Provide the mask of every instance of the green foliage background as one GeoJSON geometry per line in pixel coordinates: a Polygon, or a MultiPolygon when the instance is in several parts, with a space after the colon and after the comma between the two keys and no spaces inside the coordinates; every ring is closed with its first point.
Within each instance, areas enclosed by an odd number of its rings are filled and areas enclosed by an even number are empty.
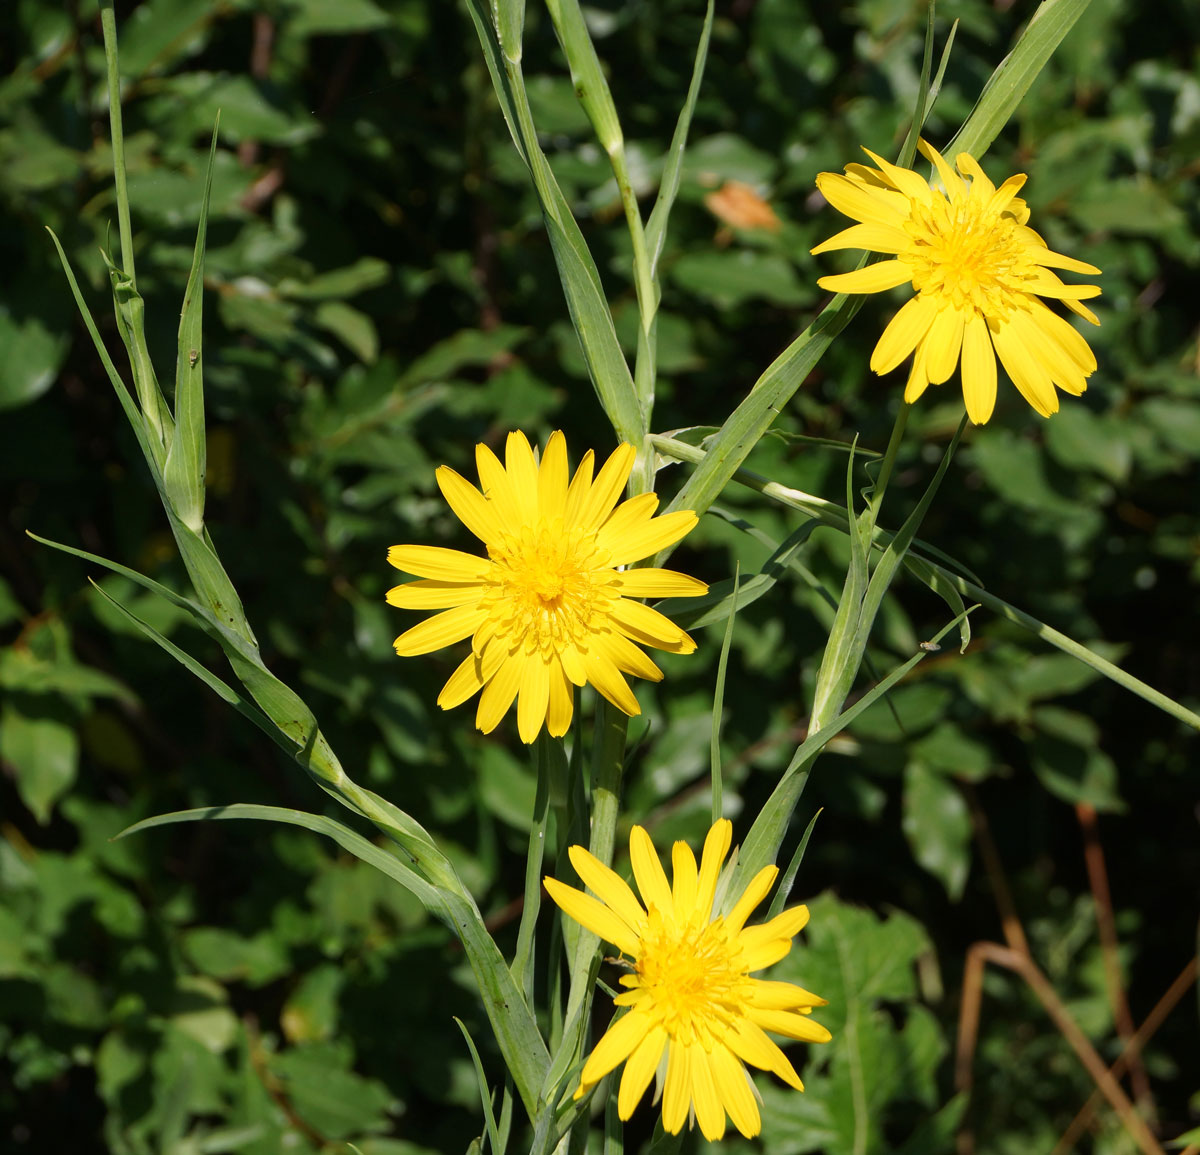
{"type": "MultiPolygon", "coordinates": [[[[482,1129],[471,1059],[450,1015],[488,1039],[461,952],[413,899],[365,866],[300,830],[201,824],[110,842],[129,823],[159,812],[237,800],[319,809],[315,790],[260,736],[143,640],[86,586],[87,566],[32,544],[24,529],[135,565],[171,587],[186,581],[149,480],[76,314],[43,225],[61,237],[98,315],[109,314],[100,254],[116,220],[96,4],[13,0],[0,15],[0,254],[0,486],[0,1146],[16,1151],[249,1152],[361,1150],[366,1155],[462,1150],[482,1129]]],[[[222,111],[205,282],[210,524],[272,667],[303,690],[355,776],[439,832],[502,942],[520,893],[533,781],[513,726],[487,739],[432,703],[456,656],[399,661],[390,646],[409,618],[383,604],[390,543],[462,541],[432,481],[438,463],[468,470],[474,443],[564,427],[574,456],[613,445],[583,368],[527,174],[511,147],[466,13],[438,0],[150,0],[118,5],[130,187],[152,349],[170,364],[214,119],[222,111]]],[[[827,997],[835,1042],[808,1060],[805,1097],[764,1086],[766,1152],[950,1151],[963,1103],[953,1099],[952,1044],[967,946],[1001,936],[993,891],[972,837],[967,795],[985,812],[1037,961],[1104,1056],[1117,1054],[1074,803],[1099,810],[1132,1013],[1139,1023],[1196,949],[1196,739],[1184,727],[1011,627],[979,617],[968,654],[947,647],[831,745],[798,816],[823,808],[794,896],[814,900],[811,930],[780,970],[827,997]]],[[[990,425],[971,431],[921,535],[979,572],[992,591],[1100,650],[1192,710],[1200,703],[1197,310],[1200,287],[1200,16],[1187,1],[1094,0],[987,157],[989,173],[1028,172],[1027,200],[1049,245],[1102,267],[1097,371],[1087,395],[1044,423],[1008,387],[990,425]]],[[[813,176],[857,159],[859,144],[894,153],[917,92],[925,8],[914,0],[721,2],[664,264],[657,430],[717,423],[823,302],[809,248],[841,224],[815,193],[813,176]],[[777,232],[723,226],[703,198],[728,179],[766,195],[782,223],[777,232]]],[[[723,736],[728,807],[755,814],[797,743],[830,612],[814,588],[796,580],[744,610],[734,633],[723,736]]],[[[1048,1151],[1093,1087],[1016,976],[989,974],[969,1117],[980,1152],[1048,1151]]],[[[884,448],[903,380],[871,377],[865,356],[893,304],[869,300],[747,464],[762,475],[834,499],[844,490],[845,456],[787,438],[790,432],[884,448]]],[[[587,8],[624,125],[635,184],[650,194],[688,81],[703,10],[693,0],[607,1],[587,8]]],[[[708,827],[708,722],[721,626],[656,687],[640,686],[645,735],[629,766],[625,811],[664,844],[708,827]]],[[[543,143],[605,277],[621,337],[632,350],[638,321],[619,201],[540,5],[530,5],[524,62],[543,143]]],[[[929,139],[944,146],[1034,6],[949,0],[938,7],[939,35],[961,21],[929,139]]],[[[756,570],[796,523],[731,487],[674,563],[711,581],[756,570]]],[[[1200,1124],[1194,997],[1167,1019],[1146,1057],[1166,1139],[1200,1124]]],[[[899,525],[957,423],[962,404],[953,383],[926,396],[914,414],[883,522],[899,525]]],[[[922,588],[900,583],[882,615],[873,656],[888,669],[944,624],[946,610],[922,588]]],[[[220,653],[185,620],[114,575],[89,576],[219,670],[220,653]]],[[[845,566],[845,539],[818,529],[800,560],[834,592],[845,566]]],[[[1086,1143],[1102,1153],[1134,1149],[1105,1108],[1086,1143]]],[[[628,1130],[631,1150],[649,1136],[648,1110],[628,1130]]]]}

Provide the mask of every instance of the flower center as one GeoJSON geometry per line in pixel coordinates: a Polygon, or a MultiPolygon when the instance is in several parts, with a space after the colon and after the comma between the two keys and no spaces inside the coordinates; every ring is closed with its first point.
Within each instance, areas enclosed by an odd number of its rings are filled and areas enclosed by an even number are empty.
{"type": "Polygon", "coordinates": [[[974,310],[986,316],[1004,315],[1016,302],[1016,294],[1025,295],[1023,280],[1034,271],[1014,217],[1008,211],[991,208],[989,198],[973,195],[973,190],[953,201],[936,194],[929,205],[914,204],[906,229],[913,243],[898,258],[912,267],[912,285],[918,292],[935,295],[960,310],[974,310]]]}
{"type": "Polygon", "coordinates": [[[730,940],[721,918],[699,926],[689,923],[680,927],[666,924],[653,908],[634,975],[621,982],[641,989],[645,1007],[652,1012],[671,1037],[687,1044],[697,1040],[707,1047],[724,1033],[724,1028],[739,1017],[744,1000],[740,991],[747,975],[740,963],[740,951],[730,940]]]}
{"type": "Polygon", "coordinates": [[[606,616],[617,595],[609,589],[616,571],[606,570],[607,560],[596,546],[594,534],[576,528],[567,532],[558,519],[554,523],[523,527],[519,534],[506,537],[501,544],[488,546],[493,565],[484,602],[505,632],[523,638],[526,651],[556,649],[568,642],[581,642],[598,626],[597,618],[606,616]]]}

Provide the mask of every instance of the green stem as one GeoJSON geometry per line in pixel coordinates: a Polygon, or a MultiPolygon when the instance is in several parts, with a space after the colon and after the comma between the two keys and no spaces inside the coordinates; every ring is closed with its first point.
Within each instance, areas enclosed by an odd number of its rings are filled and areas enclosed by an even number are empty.
{"type": "Polygon", "coordinates": [[[652,267],[643,223],[629,175],[623,141],[618,139],[607,151],[618,187],[632,244],[634,263],[634,278],[641,324],[635,368],[634,379],[644,422],[649,426],[653,407],[656,376],[656,345],[655,324],[660,295],[652,267]]]}
{"type": "MultiPolygon", "coordinates": [[[[1033,633],[1056,648],[1079,659],[1113,682],[1200,732],[1200,715],[1196,714],[1084,646],[948,568],[923,556],[906,557],[906,564],[914,570],[926,569],[967,598],[1033,633]]],[[[828,526],[849,532],[850,522],[846,509],[836,503],[774,482],[741,467],[733,472],[733,480],[784,505],[798,510],[828,526]]],[[[671,438],[650,434],[646,440],[658,451],[677,460],[698,464],[704,460],[706,451],[671,438]]],[[[895,534],[877,527],[871,534],[871,543],[874,549],[886,549],[895,534]]]]}
{"type": "Polygon", "coordinates": [[[107,84],[121,250],[123,270],[130,282],[135,282],[135,265],[124,153],[120,85],[115,17],[112,0],[101,0],[101,22],[107,66],[107,84]]]}
{"type": "Polygon", "coordinates": [[[536,778],[536,791],[527,858],[523,906],[512,968],[513,978],[523,990],[528,1004],[533,1007],[534,968],[532,964],[536,925],[541,903],[542,874],[551,790],[552,767],[555,755],[554,744],[558,745],[561,752],[561,740],[552,739],[543,727],[532,746],[536,778]]]}
{"type": "Polygon", "coordinates": [[[901,444],[911,409],[911,405],[906,402],[902,402],[895,421],[888,445],[881,462],[877,479],[873,487],[869,504],[870,515],[869,524],[874,528],[893,469],[898,451],[901,444]]]}

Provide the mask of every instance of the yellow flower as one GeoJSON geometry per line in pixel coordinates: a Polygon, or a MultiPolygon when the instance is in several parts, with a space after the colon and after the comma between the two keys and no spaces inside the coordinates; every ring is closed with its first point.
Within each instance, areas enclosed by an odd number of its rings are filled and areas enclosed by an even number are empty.
{"type": "Polygon", "coordinates": [[[425,544],[391,547],[387,560],[397,568],[422,579],[390,589],[386,601],[401,608],[445,610],[406,631],[393,643],[400,656],[424,654],[471,637],[471,651],[440,692],[437,705],[450,710],[481,691],[475,725],[486,734],[492,731],[517,697],[518,730],[523,741],[531,744],[545,723],[552,737],[566,734],[573,716],[573,687],[589,683],[625,714],[638,715],[641,710],[623,674],[659,681],[663,673],[635,643],[686,654],[696,649],[691,637],[656,610],[631,598],[703,595],[708,586],[688,576],[660,568],[621,569],[681,539],[698,522],[694,511],[678,511],[655,518],[658,497],[648,493],[616,505],[633,468],[635,449],[622,443],[593,479],[594,454],[587,452],[569,485],[566,443],[561,431],[551,435],[539,464],[522,432],[508,435],[504,466],[486,445],[476,445],[476,461],[483,492],[445,465],[437,470],[437,483],[456,516],[485,544],[486,558],[425,544]]]}
{"type": "Polygon", "coordinates": [[[936,150],[921,140],[920,149],[935,165],[943,190],[931,188],[924,178],[866,151],[879,169],[851,163],[844,174],[821,173],[816,186],[835,209],[860,222],[812,249],[814,254],[845,248],[867,249],[894,256],[850,273],[820,278],[819,286],[835,292],[872,293],[910,283],[916,293],[888,324],[871,357],[871,369],[880,375],[889,372],[916,351],[904,396],[907,403],[916,400],[930,384],[945,383],[959,362],[967,411],[973,423],[982,424],[992,415],[996,396],[997,355],[1019,391],[1037,412],[1047,417],[1059,409],[1055,386],[1074,395],[1082,394],[1097,362],[1085,339],[1062,317],[1049,309],[1039,298],[1059,299],[1077,315],[1097,325],[1097,317],[1079,301],[1099,295],[1098,285],[1066,286],[1050,269],[1097,275],[1099,268],[1052,251],[1027,224],[1030,209],[1016,194],[1027,178],[1013,175],[997,189],[969,153],[957,154],[957,174],[936,150]]]}
{"type": "Polygon", "coordinates": [[[672,850],[673,886],[669,885],[647,831],[635,825],[630,838],[631,865],[643,902],[617,874],[579,845],[569,848],[570,863],[600,900],[548,877],[544,882],[553,900],[572,918],[618,948],[633,968],[619,980],[626,990],[614,1000],[629,1011],[614,1021],[585,1062],[575,1096],[579,1099],[622,1062],[626,1063],[618,1094],[618,1117],[627,1121],[657,1071],[660,1077],[664,1130],[678,1134],[685,1120],[697,1120],[706,1139],[721,1139],[728,1115],[746,1138],[758,1134],[761,1125],[756,1092],[744,1064],[772,1071],[797,1090],[804,1089],[790,1061],[765,1031],[809,1042],[828,1042],[830,1033],[807,1016],[826,1001],[791,983],[754,979],[749,973],[774,964],[789,953],[793,938],[808,922],[807,906],[791,908],[765,924],[745,928],[746,919],[767,895],[779,871],[765,866],[723,916],[714,907],[720,870],[731,844],[732,824],[723,818],[713,825],[706,839],[699,870],[690,847],[677,841],[672,850]]]}

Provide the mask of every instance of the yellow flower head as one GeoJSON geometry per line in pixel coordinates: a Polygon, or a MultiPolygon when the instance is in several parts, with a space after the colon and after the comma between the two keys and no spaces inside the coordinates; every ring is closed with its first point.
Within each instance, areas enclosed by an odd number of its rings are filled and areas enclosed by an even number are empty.
{"type": "Polygon", "coordinates": [[[727,1114],[745,1137],[757,1135],[761,1126],[756,1092],[744,1064],[772,1071],[797,1090],[804,1089],[790,1061],[765,1031],[808,1042],[828,1042],[830,1033],[807,1016],[826,1001],[791,983],[752,978],[750,973],[774,964],[789,953],[793,938],[808,922],[807,906],[791,908],[765,924],[745,928],[746,919],[767,895],[779,871],[765,866],[724,915],[714,909],[719,873],[731,845],[732,825],[724,818],[713,825],[706,839],[699,869],[688,845],[677,841],[672,850],[673,885],[669,884],[646,830],[635,825],[629,838],[633,871],[642,902],[617,874],[579,845],[569,848],[570,862],[598,899],[548,877],[547,891],[565,913],[619,949],[633,969],[619,980],[625,991],[614,1000],[629,1011],[614,1021],[584,1064],[575,1097],[579,1099],[622,1062],[626,1063],[618,1094],[618,1117],[627,1121],[657,1071],[660,1075],[664,1130],[678,1134],[685,1120],[697,1120],[706,1140],[724,1136],[727,1114]]]}
{"type": "Polygon", "coordinates": [[[569,484],[566,445],[562,432],[552,434],[539,463],[523,433],[509,434],[503,465],[486,445],[476,445],[480,489],[444,465],[437,470],[437,483],[454,513],[486,546],[485,558],[436,546],[400,545],[390,548],[387,560],[397,568],[422,579],[395,587],[386,594],[389,604],[408,609],[445,610],[406,631],[393,643],[400,656],[422,655],[470,637],[471,651],[440,692],[437,705],[450,710],[481,691],[475,725],[486,734],[492,731],[517,697],[518,730],[523,741],[531,744],[545,723],[552,737],[566,734],[573,716],[573,687],[589,683],[624,713],[637,716],[641,710],[623,674],[659,681],[663,673],[635,643],[678,653],[691,653],[696,645],[687,633],[637,598],[705,594],[706,584],[673,571],[654,568],[620,569],[681,539],[698,522],[694,511],[678,511],[655,518],[658,497],[648,493],[616,505],[634,464],[635,448],[622,443],[593,479],[594,456],[589,450],[569,484]]]}
{"type": "Polygon", "coordinates": [[[845,248],[866,249],[894,256],[851,273],[820,278],[819,286],[835,292],[871,293],[910,283],[916,293],[888,324],[869,362],[876,374],[888,373],[914,353],[904,400],[914,402],[930,384],[945,383],[959,361],[967,413],[975,424],[985,423],[994,411],[998,357],[1019,391],[1037,412],[1047,417],[1059,409],[1055,386],[1074,395],[1082,394],[1097,362],[1085,339],[1063,318],[1049,309],[1039,298],[1057,298],[1076,314],[1097,325],[1097,317],[1080,301],[1100,294],[1098,285],[1066,286],[1051,269],[1098,275],[1097,267],[1053,252],[1027,224],[1030,209],[1016,194],[1027,178],[1013,175],[997,189],[969,153],[956,156],[957,174],[936,150],[921,140],[920,149],[935,165],[943,190],[934,189],[917,173],[893,165],[865,149],[878,169],[851,163],[843,174],[821,173],[816,186],[835,209],[860,222],[812,249],[814,254],[845,248]]]}

